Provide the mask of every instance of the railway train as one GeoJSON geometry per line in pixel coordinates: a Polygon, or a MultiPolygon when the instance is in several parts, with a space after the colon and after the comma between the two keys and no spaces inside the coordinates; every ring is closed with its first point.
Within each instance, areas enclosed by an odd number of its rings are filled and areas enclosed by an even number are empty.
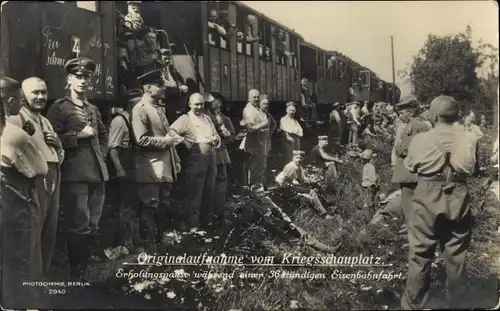
{"type": "Polygon", "coordinates": [[[186,110],[187,96],[194,91],[207,92],[219,91],[226,97],[226,112],[232,117],[241,117],[249,89],[255,88],[269,96],[271,114],[282,115],[287,101],[301,102],[303,92],[315,102],[320,119],[328,115],[332,103],[353,101],[397,101],[400,95],[399,87],[382,80],[372,71],[339,52],[326,50],[306,41],[300,34],[238,1],[93,1],[54,1],[50,2],[26,1],[2,1],[0,37],[0,73],[21,80],[30,76],[38,76],[47,81],[50,101],[65,96],[65,62],[72,57],[87,56],[97,63],[89,96],[100,109],[104,118],[108,123],[112,108],[117,106],[128,87],[127,79],[134,71],[134,66],[154,54],[148,54],[148,45],[168,54],[171,64],[184,84],[188,86],[188,92],[166,101],[169,117],[174,119],[186,110]],[[393,87],[397,98],[392,99],[393,87]]]}

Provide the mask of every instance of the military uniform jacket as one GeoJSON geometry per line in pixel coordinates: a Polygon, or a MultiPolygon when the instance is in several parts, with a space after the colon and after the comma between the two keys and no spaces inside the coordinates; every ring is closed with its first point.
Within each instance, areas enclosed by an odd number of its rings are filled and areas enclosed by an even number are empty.
{"type": "Polygon", "coordinates": [[[52,124],[54,130],[60,137],[65,153],[65,158],[61,166],[62,174],[62,182],[77,182],[96,183],[109,180],[107,168],[104,157],[107,153],[108,137],[108,132],[102,120],[98,107],[85,101],[82,108],[73,103],[69,97],[65,97],[55,102],[50,108],[47,114],[47,118],[52,124]],[[92,137],[84,138],[78,138],[77,134],[88,124],[97,130],[97,135],[92,137]]]}
{"type": "Polygon", "coordinates": [[[394,148],[394,150],[396,157],[393,174],[391,181],[393,183],[417,183],[417,175],[412,173],[405,168],[404,161],[408,153],[408,149],[413,137],[419,133],[428,131],[429,129],[428,125],[421,121],[415,118],[411,118],[402,131],[398,141],[397,138],[394,148]]]}
{"type": "Polygon", "coordinates": [[[173,182],[177,177],[176,165],[180,160],[175,147],[168,146],[165,137],[169,131],[169,124],[164,111],[164,107],[157,105],[152,98],[144,95],[140,101],[135,105],[132,111],[131,120],[134,135],[139,147],[135,157],[136,169],[136,182],[145,183],[173,182]]]}

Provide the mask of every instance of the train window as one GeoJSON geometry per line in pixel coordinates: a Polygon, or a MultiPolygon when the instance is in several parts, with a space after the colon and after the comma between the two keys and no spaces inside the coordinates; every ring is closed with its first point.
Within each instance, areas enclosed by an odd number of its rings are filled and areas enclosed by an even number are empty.
{"type": "Polygon", "coordinates": [[[76,1],[76,5],[77,7],[85,9],[90,11],[97,12],[97,2],[95,1],[76,1]]]}
{"type": "Polygon", "coordinates": [[[246,43],[246,54],[249,56],[253,55],[252,54],[252,44],[250,43],[246,43]]]}
{"type": "Polygon", "coordinates": [[[225,40],[221,37],[220,40],[220,47],[224,49],[227,49],[228,45],[227,47],[227,41],[225,40]]]}
{"type": "Polygon", "coordinates": [[[259,57],[261,57],[261,59],[264,55],[264,46],[261,44],[259,44],[259,57]]]}
{"type": "Polygon", "coordinates": [[[239,53],[243,53],[243,43],[239,41],[237,43],[237,52],[239,53]]]}

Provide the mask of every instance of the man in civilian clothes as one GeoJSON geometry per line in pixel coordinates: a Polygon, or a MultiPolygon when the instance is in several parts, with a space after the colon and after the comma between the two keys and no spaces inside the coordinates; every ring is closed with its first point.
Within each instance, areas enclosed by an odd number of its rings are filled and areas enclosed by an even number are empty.
{"type": "Polygon", "coordinates": [[[26,79],[22,82],[22,86],[24,105],[18,115],[10,116],[8,121],[20,127],[29,120],[34,126],[35,131],[32,137],[38,149],[47,163],[49,170],[47,176],[38,176],[36,179],[36,187],[41,210],[41,226],[38,233],[41,239],[37,246],[42,255],[42,271],[44,276],[48,276],[52,260],[53,251],[55,246],[59,211],[60,179],[60,165],[64,158],[64,151],[58,136],[54,131],[49,120],[42,116],[41,114],[47,103],[47,85],[42,79],[35,77],[26,79]]]}
{"type": "MultiPolygon", "coordinates": [[[[414,136],[421,132],[425,132],[429,130],[428,126],[422,121],[414,117],[419,107],[419,102],[414,96],[407,96],[398,104],[396,106],[399,111],[399,116],[402,123],[398,125],[397,137],[395,139],[394,149],[395,161],[391,182],[399,184],[401,189],[401,199],[403,207],[403,213],[406,221],[409,212],[412,208],[411,203],[413,192],[416,186],[417,179],[417,175],[408,171],[403,164],[408,152],[408,148],[414,136]]],[[[404,226],[402,232],[406,230],[404,226]]]]}
{"type": "Polygon", "coordinates": [[[221,93],[213,92],[212,95],[214,99],[210,104],[209,115],[217,130],[218,135],[222,138],[221,145],[215,149],[215,153],[216,165],[217,165],[214,192],[214,201],[213,206],[214,216],[218,218],[218,220],[223,220],[225,216],[225,209],[224,207],[226,198],[228,183],[228,167],[232,164],[227,149],[227,144],[231,143],[234,140],[235,130],[231,121],[221,110],[223,102],[225,98],[221,93]]]}
{"type": "MultiPolygon", "coordinates": [[[[279,130],[278,126],[276,121],[268,111],[269,107],[269,100],[267,96],[268,95],[261,95],[260,103],[259,106],[261,110],[261,111],[265,112],[269,122],[268,127],[269,134],[268,135],[266,150],[266,159],[264,172],[265,172],[267,171],[267,164],[269,161],[268,157],[269,157],[271,149],[272,136],[275,131],[279,130]]],[[[267,178],[265,178],[265,173],[264,173],[263,184],[264,188],[267,189],[267,178]]]]}
{"type": "Polygon", "coordinates": [[[269,133],[269,121],[265,112],[262,111],[259,107],[260,101],[259,103],[260,94],[258,90],[253,89],[249,91],[249,101],[243,111],[243,118],[240,124],[246,128],[247,134],[245,138],[244,147],[245,150],[249,155],[246,166],[248,170],[248,185],[262,184],[263,182],[267,160],[267,148],[269,133]]]}
{"type": "Polygon", "coordinates": [[[40,279],[41,273],[41,253],[37,245],[40,241],[41,211],[36,191],[36,179],[40,176],[45,176],[48,171],[47,163],[38,149],[33,137],[34,131],[34,126],[29,120],[20,127],[15,124],[6,121],[6,117],[17,115],[21,108],[20,82],[8,77],[0,76],[0,113],[1,117],[0,136],[1,159],[0,182],[1,189],[0,224],[1,286],[1,300],[2,308],[10,308],[21,309],[39,307],[38,288],[30,286],[23,286],[23,282],[35,281],[40,279]]]}
{"type": "Polygon", "coordinates": [[[144,94],[141,99],[132,109],[131,121],[133,131],[138,147],[135,158],[136,165],[135,170],[141,219],[140,230],[147,251],[154,251],[156,242],[163,233],[166,213],[172,219],[172,212],[169,201],[172,185],[180,171],[180,159],[174,147],[175,139],[168,134],[170,130],[164,106],[160,103],[164,97],[165,86],[161,70],[155,70],[138,77],[143,85],[144,94]]]}
{"type": "MultiPolygon", "coordinates": [[[[182,190],[184,193],[184,213],[186,225],[190,227],[197,227],[200,222],[205,227],[210,226],[212,222],[214,191],[216,173],[215,149],[221,147],[221,139],[217,133],[215,126],[207,115],[203,112],[205,103],[203,96],[199,93],[193,93],[189,99],[189,105],[191,110],[187,113],[181,116],[171,125],[171,129],[182,138],[188,150],[187,154],[184,161],[184,166],[182,174],[182,190]]],[[[208,96],[207,101],[209,102],[213,101],[213,96],[208,96]]]]}
{"type": "Polygon", "coordinates": [[[105,183],[108,179],[108,173],[104,157],[107,153],[108,139],[108,133],[98,108],[89,102],[86,96],[96,64],[88,58],[80,57],[68,61],[65,65],[69,90],[69,94],[65,97],[56,101],[50,108],[46,116],[51,122],[55,132],[60,136],[65,153],[65,160],[62,165],[62,173],[61,200],[64,207],[64,216],[70,236],[68,240],[68,255],[71,278],[81,278],[86,270],[90,256],[90,249],[95,244],[104,201],[105,183]]]}
{"type": "Polygon", "coordinates": [[[130,121],[130,115],[134,106],[141,100],[142,94],[142,90],[132,89],[128,93],[125,99],[124,111],[114,117],[111,122],[110,127],[108,147],[109,151],[108,167],[111,180],[110,181],[115,187],[116,190],[114,194],[116,197],[115,204],[118,209],[118,221],[120,245],[124,246],[132,253],[139,253],[142,251],[138,234],[138,225],[135,220],[138,219],[137,196],[135,178],[135,164],[134,157],[137,146],[130,121]]]}

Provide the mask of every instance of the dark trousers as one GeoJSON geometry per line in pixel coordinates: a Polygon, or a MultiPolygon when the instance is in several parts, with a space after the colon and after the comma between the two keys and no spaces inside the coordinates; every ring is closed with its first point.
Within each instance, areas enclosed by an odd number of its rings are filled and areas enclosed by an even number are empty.
{"type": "Polygon", "coordinates": [[[43,177],[37,177],[35,182],[41,211],[41,223],[40,231],[41,243],[37,245],[40,249],[36,252],[40,252],[42,256],[42,272],[46,277],[50,269],[55,246],[59,213],[59,201],[61,181],[60,180],[60,168],[59,163],[48,163],[49,170],[47,175],[43,177]]]}
{"type": "Polygon", "coordinates": [[[443,191],[444,182],[426,181],[419,181],[413,196],[413,208],[408,215],[409,258],[408,273],[406,288],[401,303],[402,309],[421,309],[425,307],[431,284],[431,267],[438,241],[440,246],[446,269],[447,279],[446,283],[447,297],[451,308],[461,308],[468,297],[464,297],[467,281],[467,272],[465,266],[466,255],[471,242],[471,214],[469,204],[470,200],[466,184],[458,184],[449,192],[443,191]]]}
{"type": "Polygon", "coordinates": [[[264,181],[265,172],[267,161],[267,155],[263,152],[260,153],[256,152],[251,152],[246,162],[246,166],[248,171],[247,182],[249,186],[256,184],[263,183],[264,181]]]}
{"type": "Polygon", "coordinates": [[[401,201],[404,218],[407,224],[408,220],[409,214],[413,207],[411,206],[413,205],[412,200],[415,189],[417,185],[416,183],[402,183],[400,184],[401,194],[401,201]]]}
{"type": "Polygon", "coordinates": [[[102,213],[104,201],[105,190],[104,183],[65,182],[61,185],[61,198],[64,211],[64,217],[69,233],[75,235],[84,235],[97,232],[99,223],[102,213]]]}
{"type": "Polygon", "coordinates": [[[172,188],[172,183],[164,182],[158,182],[156,183],[138,183],[137,187],[140,212],[140,235],[142,240],[150,247],[154,244],[156,238],[164,232],[165,228],[165,215],[169,213],[171,217],[170,203],[169,201],[172,188]]]}
{"type": "Polygon", "coordinates": [[[217,172],[215,180],[213,207],[214,214],[220,217],[224,216],[226,196],[227,192],[228,180],[227,164],[217,164],[217,172]]]}
{"type": "Polygon", "coordinates": [[[202,225],[208,225],[212,220],[213,208],[214,190],[217,171],[215,161],[215,157],[213,153],[205,154],[201,153],[197,145],[193,145],[186,158],[181,172],[183,181],[184,201],[184,216],[187,226],[194,227],[198,226],[200,221],[202,225]]]}
{"type": "Polygon", "coordinates": [[[41,212],[35,189],[35,180],[27,178],[14,169],[2,167],[1,188],[1,239],[0,252],[1,256],[2,308],[17,309],[37,308],[39,304],[39,288],[32,286],[23,286],[24,282],[40,280],[42,269],[42,262],[39,244],[40,242],[41,212]]]}

